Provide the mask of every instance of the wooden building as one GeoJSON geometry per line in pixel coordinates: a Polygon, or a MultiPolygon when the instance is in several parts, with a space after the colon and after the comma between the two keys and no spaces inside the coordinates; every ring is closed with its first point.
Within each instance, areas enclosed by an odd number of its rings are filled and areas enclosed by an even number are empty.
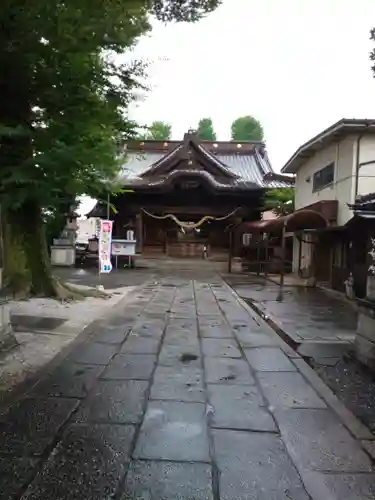
{"type": "MultiPolygon", "coordinates": [[[[263,196],[266,189],[289,186],[294,183],[291,177],[274,174],[263,142],[223,142],[199,141],[194,132],[190,131],[184,137],[183,141],[144,141],[129,142],[125,148],[126,157],[119,180],[126,191],[110,201],[115,205],[117,214],[111,216],[114,220],[114,238],[125,238],[127,229],[135,230],[137,241],[137,252],[146,257],[170,257],[205,258],[216,260],[226,260],[231,243],[230,228],[244,221],[259,220],[263,204],[263,196]]],[[[107,206],[98,202],[88,216],[106,217],[107,206]]],[[[235,249],[239,247],[238,242],[232,242],[235,249]]]]}

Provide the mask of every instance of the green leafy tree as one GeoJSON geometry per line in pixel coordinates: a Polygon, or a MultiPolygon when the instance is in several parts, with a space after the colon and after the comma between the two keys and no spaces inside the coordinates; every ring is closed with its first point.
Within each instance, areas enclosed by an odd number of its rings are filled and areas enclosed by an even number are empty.
{"type": "Polygon", "coordinates": [[[203,140],[215,141],[216,139],[216,134],[214,130],[213,123],[211,118],[203,118],[198,122],[197,135],[198,139],[203,140]]]}
{"type": "Polygon", "coordinates": [[[119,167],[116,155],[118,141],[135,136],[135,124],[128,119],[126,111],[144,75],[144,65],[138,62],[130,64],[114,63],[114,56],[132,48],[140,36],[149,30],[149,15],[153,14],[161,20],[194,21],[217,6],[219,1],[191,1],[177,2],[170,0],[148,2],[137,0],[133,2],[68,0],[45,1],[5,0],[0,5],[0,154],[0,198],[5,259],[4,266],[7,283],[15,292],[64,297],[71,295],[67,287],[54,279],[49,262],[45,230],[45,214],[49,207],[59,207],[83,194],[99,198],[105,189],[113,191],[112,183],[103,181],[115,180],[119,167]]]}
{"type": "Polygon", "coordinates": [[[270,210],[278,216],[287,215],[294,211],[294,187],[287,187],[285,188],[276,188],[268,190],[265,195],[265,199],[264,206],[265,210],[270,210]]]}
{"type": "Polygon", "coordinates": [[[234,120],[231,126],[231,139],[234,141],[259,141],[263,140],[264,136],[264,132],[262,126],[258,120],[251,116],[244,116],[238,118],[234,120]]]}
{"type": "Polygon", "coordinates": [[[171,125],[162,121],[154,121],[150,126],[146,128],[146,132],[137,136],[137,139],[142,140],[170,140],[171,138],[172,129],[171,125]]]}
{"type": "Polygon", "coordinates": [[[191,22],[195,22],[197,21],[207,14],[215,10],[222,2],[222,0],[151,0],[151,11],[159,20],[166,21],[191,22]]]}

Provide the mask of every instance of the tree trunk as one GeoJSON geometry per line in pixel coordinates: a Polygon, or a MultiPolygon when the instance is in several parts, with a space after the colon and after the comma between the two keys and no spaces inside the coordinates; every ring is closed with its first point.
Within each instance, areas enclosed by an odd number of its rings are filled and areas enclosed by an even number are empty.
{"type": "Polygon", "coordinates": [[[30,294],[40,296],[56,297],[56,284],[52,274],[52,270],[49,259],[40,205],[35,200],[29,200],[16,210],[8,210],[5,215],[4,232],[4,253],[5,261],[4,272],[6,282],[14,294],[30,294]]]}

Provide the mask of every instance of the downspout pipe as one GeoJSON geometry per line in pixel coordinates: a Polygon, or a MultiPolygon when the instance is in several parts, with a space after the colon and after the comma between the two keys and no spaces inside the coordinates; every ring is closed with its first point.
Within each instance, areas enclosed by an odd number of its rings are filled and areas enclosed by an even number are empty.
{"type": "Polygon", "coordinates": [[[355,202],[358,194],[359,182],[359,171],[361,166],[360,159],[360,151],[361,141],[365,134],[366,135],[367,130],[369,127],[368,123],[365,130],[365,131],[358,135],[356,145],[356,166],[355,181],[354,198],[353,203],[355,202]]]}

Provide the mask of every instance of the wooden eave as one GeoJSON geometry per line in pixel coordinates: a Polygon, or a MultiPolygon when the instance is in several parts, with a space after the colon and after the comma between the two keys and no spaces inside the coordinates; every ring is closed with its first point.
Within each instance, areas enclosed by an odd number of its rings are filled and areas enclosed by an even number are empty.
{"type": "Polygon", "coordinates": [[[244,222],[239,228],[240,231],[247,232],[277,234],[282,234],[283,229],[288,232],[293,232],[310,229],[327,228],[328,222],[322,214],[316,211],[307,209],[302,209],[290,214],[273,219],[248,222],[244,222]]]}

